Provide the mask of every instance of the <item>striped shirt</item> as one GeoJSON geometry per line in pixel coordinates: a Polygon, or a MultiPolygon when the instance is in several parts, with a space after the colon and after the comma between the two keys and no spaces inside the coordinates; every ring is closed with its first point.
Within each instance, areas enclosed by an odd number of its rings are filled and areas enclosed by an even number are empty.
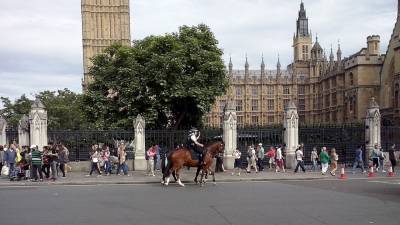
{"type": "Polygon", "coordinates": [[[31,154],[32,158],[32,165],[41,165],[42,163],[42,153],[39,151],[35,150],[34,152],[33,150],[31,154]]]}

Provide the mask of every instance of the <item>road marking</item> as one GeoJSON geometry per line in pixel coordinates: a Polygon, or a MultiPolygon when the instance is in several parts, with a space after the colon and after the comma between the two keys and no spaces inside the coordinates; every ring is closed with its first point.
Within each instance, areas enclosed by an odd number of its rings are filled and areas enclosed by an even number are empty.
{"type": "Polygon", "coordinates": [[[385,181],[380,181],[376,180],[378,181],[369,181],[367,182],[374,183],[380,183],[387,184],[396,185],[400,185],[400,180],[395,180],[397,181],[392,180],[395,182],[385,181]]]}

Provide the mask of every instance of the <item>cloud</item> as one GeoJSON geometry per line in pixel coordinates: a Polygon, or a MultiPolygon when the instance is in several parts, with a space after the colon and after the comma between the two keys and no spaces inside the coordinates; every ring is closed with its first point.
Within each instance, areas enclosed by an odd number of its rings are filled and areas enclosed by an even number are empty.
{"type": "MultiPolygon", "coordinates": [[[[38,0],[32,1],[14,0],[12,1],[0,1],[0,13],[3,17],[0,21],[0,29],[3,33],[0,37],[0,96],[7,96],[15,99],[24,93],[29,94],[48,89],[53,90],[67,88],[80,92],[83,74],[82,57],[81,11],[80,0],[38,0]]],[[[292,41],[300,0],[135,0],[131,0],[131,31],[133,39],[141,39],[149,35],[157,35],[174,32],[182,25],[193,25],[204,23],[210,26],[225,53],[224,58],[227,63],[231,54],[235,69],[244,69],[245,53],[247,53],[251,69],[258,69],[263,55],[268,69],[275,69],[278,52],[284,67],[292,61],[292,41]]],[[[335,49],[339,38],[344,56],[349,56],[366,45],[366,36],[373,34],[380,34],[382,54],[386,50],[396,18],[396,0],[381,1],[375,0],[304,0],[310,27],[314,36],[317,32],[322,46],[328,50],[332,44],[335,49]]]]}

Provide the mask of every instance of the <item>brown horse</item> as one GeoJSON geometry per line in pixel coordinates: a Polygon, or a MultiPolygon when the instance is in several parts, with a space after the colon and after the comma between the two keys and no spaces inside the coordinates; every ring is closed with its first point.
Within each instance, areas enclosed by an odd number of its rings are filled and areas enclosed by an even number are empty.
{"type": "MultiPolygon", "coordinates": [[[[162,184],[167,185],[169,184],[171,174],[175,175],[178,183],[181,187],[185,185],[181,182],[180,176],[180,172],[183,167],[198,167],[195,180],[197,184],[197,177],[201,169],[203,171],[201,181],[203,181],[204,172],[208,173],[210,171],[210,167],[216,154],[224,151],[224,143],[221,141],[217,141],[208,144],[204,147],[203,156],[204,165],[199,166],[199,161],[192,159],[190,150],[185,147],[180,147],[176,149],[171,153],[169,154],[168,159],[168,163],[163,175],[162,184]]],[[[213,174],[213,179],[215,182],[215,178],[213,174]]]]}

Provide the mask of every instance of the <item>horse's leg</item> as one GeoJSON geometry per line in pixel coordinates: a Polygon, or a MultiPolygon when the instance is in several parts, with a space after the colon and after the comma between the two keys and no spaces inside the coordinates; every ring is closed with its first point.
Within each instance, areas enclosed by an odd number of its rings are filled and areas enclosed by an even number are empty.
{"type": "Polygon", "coordinates": [[[212,172],[213,182],[215,186],[216,184],[215,175],[215,171],[212,172]]]}
{"type": "Polygon", "coordinates": [[[179,169],[177,170],[176,171],[176,177],[178,178],[177,181],[180,186],[184,187],[185,185],[181,182],[180,175],[180,169],[179,169]]]}
{"type": "Polygon", "coordinates": [[[196,175],[194,181],[197,185],[198,181],[197,179],[201,169],[201,167],[197,167],[196,175]]]}
{"type": "Polygon", "coordinates": [[[205,170],[203,168],[202,171],[200,181],[200,185],[203,186],[204,184],[204,180],[203,179],[205,174],[205,170]]]}
{"type": "Polygon", "coordinates": [[[172,173],[173,177],[176,183],[177,179],[177,171],[174,170],[172,173]]]}

